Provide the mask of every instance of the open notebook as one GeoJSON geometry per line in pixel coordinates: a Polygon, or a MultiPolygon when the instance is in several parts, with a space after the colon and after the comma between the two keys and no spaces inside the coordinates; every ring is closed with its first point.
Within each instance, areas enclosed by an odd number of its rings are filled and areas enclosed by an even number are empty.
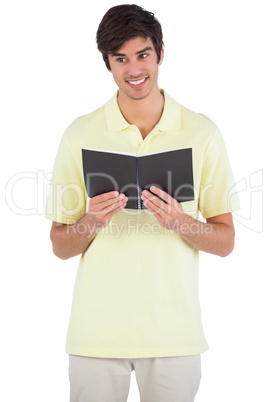
{"type": "Polygon", "coordinates": [[[192,168],[192,148],[185,148],[147,154],[142,154],[115,152],[91,149],[82,149],[82,153],[84,178],[87,193],[90,198],[100,194],[115,190],[125,194],[129,198],[125,208],[134,209],[146,209],[140,197],[142,190],[147,189],[153,185],[159,187],[173,197],[179,202],[194,200],[193,166],[192,168]]]}

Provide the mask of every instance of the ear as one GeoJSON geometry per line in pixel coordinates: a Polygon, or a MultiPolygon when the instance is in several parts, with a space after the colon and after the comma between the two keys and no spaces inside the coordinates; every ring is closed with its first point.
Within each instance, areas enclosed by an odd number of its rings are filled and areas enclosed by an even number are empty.
{"type": "Polygon", "coordinates": [[[162,48],[161,51],[160,56],[160,60],[158,64],[159,65],[161,65],[163,61],[164,55],[164,48],[162,48]]]}

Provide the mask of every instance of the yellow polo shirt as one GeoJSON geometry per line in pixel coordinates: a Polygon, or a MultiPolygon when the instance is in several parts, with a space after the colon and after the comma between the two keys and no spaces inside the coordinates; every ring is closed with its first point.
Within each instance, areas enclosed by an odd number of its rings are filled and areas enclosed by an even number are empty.
{"type": "MultiPolygon", "coordinates": [[[[81,257],[75,284],[67,338],[66,350],[68,354],[109,358],[140,358],[189,355],[200,354],[208,349],[202,326],[198,290],[198,251],[174,232],[163,228],[148,210],[124,209],[115,215],[108,226],[99,232],[87,250],[81,257]]],[[[117,103],[117,93],[102,107],[91,113],[76,119],[66,130],[60,144],[53,171],[53,175],[46,207],[46,217],[54,221],[69,224],[76,222],[87,212],[89,200],[84,185],[81,148],[137,153],[141,154],[183,148],[192,148],[195,200],[182,203],[184,211],[198,220],[199,211],[207,218],[239,209],[239,201],[235,191],[234,181],[223,140],[218,128],[211,120],[182,106],[161,90],[165,98],[163,114],[155,128],[143,139],[137,127],[128,123],[121,113],[117,103]]],[[[80,231],[85,230],[81,224],[80,231]]]]}

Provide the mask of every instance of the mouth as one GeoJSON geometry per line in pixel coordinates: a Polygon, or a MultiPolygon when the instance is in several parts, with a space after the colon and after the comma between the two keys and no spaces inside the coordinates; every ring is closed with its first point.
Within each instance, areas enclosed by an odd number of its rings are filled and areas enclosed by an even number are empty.
{"type": "Polygon", "coordinates": [[[147,82],[149,77],[146,77],[141,79],[135,80],[126,80],[126,81],[131,88],[137,88],[137,89],[141,88],[145,86],[147,82]]]}

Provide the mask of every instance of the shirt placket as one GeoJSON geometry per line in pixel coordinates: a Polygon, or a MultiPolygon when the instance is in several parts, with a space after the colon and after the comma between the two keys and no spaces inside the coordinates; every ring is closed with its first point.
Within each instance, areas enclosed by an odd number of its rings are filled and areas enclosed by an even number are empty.
{"type": "Polygon", "coordinates": [[[134,147],[135,147],[135,153],[140,154],[149,153],[150,145],[151,142],[154,137],[159,134],[159,130],[157,126],[143,139],[139,130],[136,126],[133,126],[133,130],[135,134],[135,139],[136,139],[134,147]]]}

